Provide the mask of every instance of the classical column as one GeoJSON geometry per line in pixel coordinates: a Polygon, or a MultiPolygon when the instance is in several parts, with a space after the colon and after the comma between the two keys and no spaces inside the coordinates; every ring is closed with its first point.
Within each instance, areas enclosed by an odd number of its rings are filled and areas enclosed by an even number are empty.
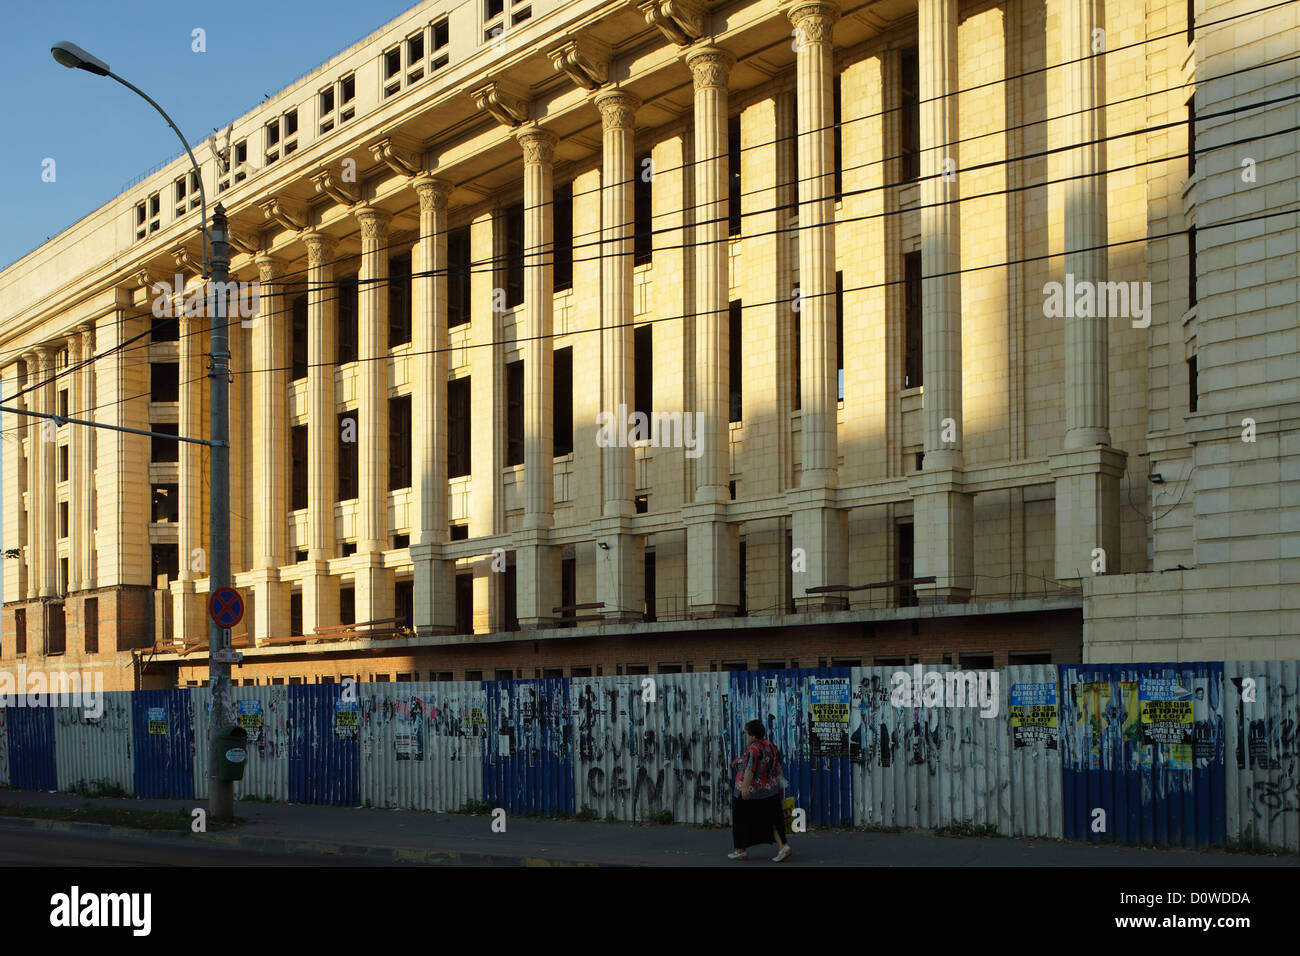
{"type": "Polygon", "coordinates": [[[416,511],[410,551],[414,567],[414,619],[418,632],[452,633],[455,629],[455,561],[442,560],[442,546],[449,534],[447,446],[448,411],[447,402],[448,355],[447,294],[447,202],[451,187],[447,182],[425,175],[416,178],[413,184],[420,201],[420,238],[413,290],[416,311],[412,337],[413,376],[415,383],[412,413],[416,491],[413,498],[416,511]]]}
{"type": "Polygon", "coordinates": [[[602,354],[604,384],[601,414],[614,431],[614,440],[607,442],[602,455],[604,504],[602,518],[592,524],[597,545],[597,596],[608,621],[642,620],[644,539],[633,533],[635,482],[633,446],[617,437],[626,432],[633,403],[634,338],[633,329],[633,196],[635,113],[641,102],[629,92],[612,88],[593,97],[602,117],[603,141],[601,237],[602,277],[601,300],[602,354]]]}
{"type": "Polygon", "coordinates": [[[335,506],[337,498],[337,452],[339,440],[335,396],[336,320],[339,291],[334,284],[334,256],[337,242],[328,236],[313,232],[305,236],[308,262],[308,416],[308,515],[307,542],[308,562],[303,579],[303,635],[311,635],[316,627],[339,624],[339,580],[328,573],[328,560],[336,555],[335,506]]]}
{"type": "MultiPolygon", "coordinates": [[[[1077,315],[1080,310],[1069,309],[1065,320],[1066,429],[1062,453],[1052,456],[1051,465],[1056,487],[1055,575],[1059,580],[1076,579],[1091,572],[1094,548],[1105,551],[1107,571],[1118,570],[1120,538],[1119,484],[1125,469],[1125,453],[1110,447],[1107,317],[1077,315]]],[[[1063,65],[1048,82],[1063,115],[1058,130],[1063,182],[1066,289],[1089,283],[1097,291],[1107,279],[1107,194],[1105,168],[1104,55],[1092,51],[1093,32],[1103,26],[1100,0],[1073,0],[1058,3],[1063,65]]]]}
{"type": "MultiPolygon", "coordinates": [[[[40,596],[41,569],[42,564],[41,503],[41,453],[44,419],[29,417],[25,420],[27,436],[27,576],[26,599],[31,602],[40,596]]],[[[24,406],[27,410],[37,412],[42,411],[40,390],[34,387],[39,375],[39,356],[36,350],[23,355],[27,374],[27,391],[24,396],[24,406]]]]}
{"type": "MultiPolygon", "coordinates": [[[[74,493],[77,501],[76,509],[80,538],[80,590],[90,590],[97,587],[94,499],[95,479],[95,447],[97,439],[94,430],[82,427],[78,430],[80,434],[78,445],[79,471],[74,493]]],[[[95,395],[96,389],[93,358],[95,343],[93,324],[79,332],[82,359],[86,364],[77,374],[79,381],[79,418],[91,421],[97,420],[95,395]]]]}
{"type": "MultiPolygon", "coordinates": [[[[38,487],[40,519],[40,534],[39,538],[40,562],[39,597],[54,598],[57,594],[56,462],[57,430],[51,420],[43,419],[38,444],[40,478],[38,487]]],[[[53,380],[53,350],[48,347],[37,347],[39,410],[46,413],[56,413],[56,386],[53,380]]]]}
{"type": "MultiPolygon", "coordinates": [[[[833,114],[834,68],[833,30],[840,13],[837,5],[823,2],[795,2],[786,8],[796,36],[798,130],[797,134],[799,223],[798,238],[800,296],[801,470],[800,488],[787,497],[791,508],[793,546],[800,554],[793,579],[794,595],[805,596],[810,588],[847,583],[847,514],[837,508],[838,467],[834,201],[834,143],[833,114]]],[[[804,604],[805,609],[840,608],[843,600],[826,598],[804,604]]]]}
{"type": "Polygon", "coordinates": [[[560,604],[558,554],[547,544],[554,522],[553,411],[553,159],[557,136],[546,130],[531,126],[516,133],[524,155],[525,263],[525,339],[523,347],[525,387],[524,476],[525,513],[523,527],[516,540],[517,574],[517,614],[521,627],[548,625],[557,618],[551,608],[560,604]]]}
{"type": "Polygon", "coordinates": [[[357,622],[391,619],[394,614],[393,575],[383,569],[383,553],[390,547],[388,523],[388,386],[387,362],[389,321],[388,310],[388,236],[389,214],[374,207],[363,207],[355,213],[362,230],[362,254],[360,274],[359,311],[358,455],[359,459],[358,545],[355,563],[355,604],[357,622]]]}
{"type": "Polygon", "coordinates": [[[280,567],[285,564],[287,547],[287,473],[290,442],[286,407],[288,350],[286,339],[290,318],[283,286],[284,262],[268,254],[257,255],[260,281],[259,315],[253,331],[252,365],[253,381],[253,558],[254,621],[249,633],[255,644],[268,637],[288,635],[290,627],[290,586],[280,579],[280,567]]]}
{"type": "Polygon", "coordinates": [[[729,435],[729,365],[728,132],[727,81],[735,59],[724,50],[708,46],[687,53],[685,59],[694,79],[695,288],[695,410],[701,415],[698,437],[700,455],[695,461],[694,503],[682,509],[687,531],[687,579],[691,614],[702,617],[733,615],[739,609],[738,528],[727,521],[730,472],[729,435]]]}
{"type": "MultiPolygon", "coordinates": [[[[72,426],[69,437],[69,486],[68,571],[67,592],[71,593],[83,590],[84,545],[89,532],[80,488],[88,481],[83,468],[84,447],[88,439],[88,429],[83,426],[72,426]]],[[[69,369],[75,369],[68,374],[69,417],[81,418],[86,407],[82,370],[76,368],[84,361],[82,333],[75,330],[67,339],[69,369]]]]}
{"type": "Polygon", "coordinates": [[[917,576],[936,576],[936,584],[918,588],[919,597],[925,604],[967,600],[975,584],[973,561],[973,497],[965,492],[963,484],[959,181],[957,90],[957,0],[920,0],[918,14],[920,93],[923,356],[923,470],[908,485],[913,496],[917,576]]]}
{"type": "MultiPolygon", "coordinates": [[[[5,413],[0,419],[6,432],[14,439],[8,447],[8,452],[0,456],[0,466],[3,470],[3,539],[7,549],[17,549],[20,554],[17,560],[5,560],[2,567],[4,594],[11,603],[23,600],[27,597],[22,584],[25,558],[21,553],[24,542],[22,527],[24,504],[21,490],[25,482],[21,467],[23,459],[22,445],[28,426],[28,416],[5,413]]],[[[21,409],[25,406],[19,385],[21,356],[9,360],[0,374],[0,394],[11,397],[10,406],[21,409]]],[[[6,647],[0,647],[0,656],[13,657],[12,642],[6,647]]]]}
{"type": "MultiPolygon", "coordinates": [[[[173,635],[192,640],[205,640],[208,630],[207,613],[203,598],[198,592],[196,581],[208,577],[208,555],[203,543],[207,516],[204,500],[203,446],[181,441],[178,448],[179,497],[178,504],[178,577],[171,585],[173,616],[173,635]]],[[[182,436],[199,437],[206,435],[203,418],[204,394],[208,387],[203,336],[208,327],[207,315],[186,315],[183,303],[184,295],[177,295],[175,304],[179,333],[178,343],[180,392],[178,431],[182,436]]]]}

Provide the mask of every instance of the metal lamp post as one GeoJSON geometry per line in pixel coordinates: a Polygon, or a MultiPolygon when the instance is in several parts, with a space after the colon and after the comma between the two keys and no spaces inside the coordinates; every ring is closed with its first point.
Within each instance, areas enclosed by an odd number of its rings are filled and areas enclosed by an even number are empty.
{"type": "MultiPolygon", "coordinates": [[[[227,309],[229,255],[227,221],[222,204],[216,205],[210,232],[207,224],[206,197],[200,169],[187,140],[162,107],[137,87],[112,72],[108,64],[68,41],[60,41],[51,47],[52,56],[62,66],[112,78],[146,100],[166,121],[181,141],[191,161],[200,192],[203,246],[203,278],[209,280],[207,295],[208,313],[211,320],[209,373],[211,410],[207,444],[211,451],[209,499],[209,595],[230,584],[229,526],[229,426],[228,411],[229,359],[227,309]]],[[[234,814],[233,782],[219,779],[218,729],[231,715],[229,661],[215,659],[229,648],[229,632],[209,617],[209,668],[212,693],[212,711],[209,722],[210,777],[209,782],[209,815],[215,819],[228,819],[234,814]]]]}

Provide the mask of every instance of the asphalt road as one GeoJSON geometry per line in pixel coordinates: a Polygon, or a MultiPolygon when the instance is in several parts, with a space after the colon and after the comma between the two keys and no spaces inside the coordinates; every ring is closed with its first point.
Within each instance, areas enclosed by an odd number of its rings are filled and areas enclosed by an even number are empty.
{"type": "Polygon", "coordinates": [[[64,833],[36,830],[0,830],[0,866],[61,866],[74,867],[153,866],[176,867],[272,866],[343,867],[376,865],[375,861],[306,853],[287,855],[251,852],[195,842],[172,844],[135,839],[117,839],[96,834],[64,833]]]}

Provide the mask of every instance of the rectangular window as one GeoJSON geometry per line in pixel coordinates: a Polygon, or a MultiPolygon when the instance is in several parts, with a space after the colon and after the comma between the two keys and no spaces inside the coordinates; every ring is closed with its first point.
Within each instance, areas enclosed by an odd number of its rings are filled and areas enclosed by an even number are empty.
{"type": "Polygon", "coordinates": [[[151,584],[156,585],[160,576],[165,578],[168,583],[178,578],[178,544],[152,544],[152,573],[151,584]]]}
{"type": "Polygon", "coordinates": [[[471,423],[470,404],[470,377],[448,381],[448,478],[470,475],[470,427],[471,423]]]}
{"type": "Polygon", "coordinates": [[[412,322],[412,263],[411,254],[407,253],[389,258],[388,294],[389,298],[389,327],[388,346],[391,348],[411,342],[412,322]]]}
{"type": "Polygon", "coordinates": [[[58,504],[58,538],[63,539],[68,536],[69,516],[69,502],[63,501],[58,504]]]}
{"type": "Polygon", "coordinates": [[[729,306],[729,422],[742,422],[743,410],[743,324],[742,319],[743,309],[742,300],[732,300],[729,306]]]}
{"type": "Polygon", "coordinates": [[[150,401],[158,403],[179,402],[179,362],[151,362],[150,367],[151,394],[150,401]]]}
{"type": "MultiPolygon", "coordinates": [[[[458,634],[473,634],[473,573],[463,573],[456,576],[456,628],[458,634]]],[[[467,672],[467,679],[472,679],[467,672]]]]}
{"type": "Polygon", "coordinates": [[[1188,178],[1191,178],[1195,171],[1196,165],[1195,124],[1195,95],[1193,94],[1186,103],[1187,115],[1187,166],[1188,178]]]}
{"type": "Polygon", "coordinates": [[[644,553],[643,587],[644,593],[644,600],[643,617],[645,621],[652,622],[657,620],[657,571],[656,552],[649,550],[644,553]]]}
{"type": "Polygon", "coordinates": [[[354,409],[339,413],[338,422],[339,445],[338,450],[338,496],[340,501],[356,499],[359,495],[358,416],[354,409]]]}
{"type": "Polygon", "coordinates": [[[514,552],[507,552],[507,563],[502,584],[502,595],[504,628],[508,631],[520,631],[520,626],[517,613],[517,591],[518,585],[517,568],[514,552]]]}
{"type": "Polygon", "coordinates": [[[504,285],[506,297],[506,308],[511,310],[524,302],[524,252],[525,246],[523,206],[521,202],[506,209],[504,223],[506,244],[504,270],[504,285]]]}
{"type": "MultiPolygon", "coordinates": [[[[896,575],[898,580],[909,580],[915,577],[914,548],[914,525],[910,522],[896,525],[896,575]]],[[[898,586],[897,599],[899,607],[912,607],[918,604],[916,590],[912,585],[898,586]]]]}
{"type": "Polygon", "coordinates": [[[88,654],[98,653],[99,618],[98,597],[86,598],[83,604],[83,626],[84,652],[88,654]]]}
{"type": "Polygon", "coordinates": [[[652,192],[653,186],[653,161],[650,153],[646,153],[636,158],[634,170],[634,266],[652,262],[653,246],[652,192]]]}
{"type": "Polygon", "coordinates": [[[303,593],[299,589],[290,593],[290,636],[302,636],[303,628],[303,593]]]}
{"type": "Polygon", "coordinates": [[[176,317],[164,317],[160,318],[154,317],[151,321],[151,342],[173,342],[179,340],[179,323],[176,317]]]}
{"type": "Polygon", "coordinates": [[[842,128],[842,83],[841,76],[837,73],[834,78],[833,89],[833,142],[834,164],[834,197],[837,201],[843,198],[843,151],[842,128]]]}
{"type": "MultiPolygon", "coordinates": [[[[151,462],[179,462],[179,442],[171,438],[151,437],[151,462]]],[[[151,423],[149,427],[150,431],[164,435],[178,436],[178,425],[174,423],[151,423]]]]}
{"type": "Polygon", "coordinates": [[[389,399],[389,490],[410,488],[412,475],[412,406],[410,394],[389,399]]]}
{"type": "Polygon", "coordinates": [[[1198,411],[1198,381],[1197,356],[1194,355],[1187,359],[1188,377],[1188,408],[1189,412],[1194,413],[1198,411]]]}
{"type": "Polygon", "coordinates": [[[179,492],[177,484],[153,484],[152,489],[152,522],[174,523],[179,521],[179,492]]]}
{"type": "Polygon", "coordinates": [[[524,395],[525,387],[524,364],[521,360],[506,364],[506,434],[505,465],[510,466],[524,464],[524,395]]]}
{"type": "Polygon", "coordinates": [[[383,96],[387,97],[395,94],[401,90],[401,49],[400,45],[386,51],[383,55],[383,96]]]}
{"type": "Polygon", "coordinates": [[[408,38],[406,42],[407,64],[407,83],[414,83],[423,78],[425,70],[424,64],[425,50],[425,39],[423,31],[408,38]]]}
{"type": "Polygon", "coordinates": [[[355,75],[348,75],[339,82],[339,123],[347,122],[355,116],[355,75]]]}
{"type": "MultiPolygon", "coordinates": [[[[797,309],[793,309],[793,341],[792,345],[793,367],[793,390],[792,397],[794,410],[801,410],[802,388],[802,378],[801,357],[802,353],[801,332],[801,312],[797,309]]],[[[794,302],[801,302],[800,287],[796,285],[794,289],[794,302]]]]}
{"type": "Polygon", "coordinates": [[[339,283],[339,299],[337,311],[337,360],[340,365],[356,361],[358,357],[359,315],[359,277],[355,275],[343,277],[339,283]]]}
{"type": "Polygon", "coordinates": [[[839,401],[844,401],[844,302],[843,271],[836,271],[836,286],[834,303],[835,311],[837,386],[837,397],[839,401]]]}
{"type": "Polygon", "coordinates": [[[447,65],[449,61],[449,19],[445,17],[432,25],[432,52],[431,71],[439,69],[447,65]]]}
{"type": "Polygon", "coordinates": [[[573,184],[569,183],[553,191],[553,287],[556,292],[572,289],[573,279],[573,184]]]}
{"type": "Polygon", "coordinates": [[[69,446],[65,444],[58,446],[58,481],[63,482],[67,481],[69,477],[69,446]]]}
{"type": "Polygon", "coordinates": [[[461,540],[468,540],[469,534],[469,529],[468,524],[462,523],[450,525],[450,540],[454,541],[461,540]]]}
{"type": "Polygon", "coordinates": [[[1189,309],[1195,307],[1198,301],[1197,282],[1197,226],[1192,226],[1188,231],[1188,289],[1189,309]]]}
{"type": "Polygon", "coordinates": [[[747,617],[747,599],[746,594],[747,588],[746,565],[747,553],[746,542],[742,541],[739,544],[738,562],[739,606],[736,616],[747,617]]]}
{"type": "Polygon", "coordinates": [[[308,508],[308,425],[291,426],[291,510],[297,510],[308,508]]]}
{"type": "Polygon", "coordinates": [[[728,120],[728,235],[738,237],[741,233],[741,141],[741,119],[738,114],[728,120]]]}
{"type": "Polygon", "coordinates": [[[324,133],[333,129],[335,124],[335,104],[336,94],[335,87],[332,85],[319,92],[318,97],[319,121],[319,132],[324,133]]]}
{"type": "Polygon", "coordinates": [[[414,627],[413,588],[413,580],[405,579],[396,581],[394,592],[394,605],[395,611],[394,616],[397,620],[397,626],[410,629],[414,627]]]}
{"type": "Polygon", "coordinates": [[[552,399],[553,421],[553,456],[559,457],[571,454],[574,448],[573,411],[573,369],[572,346],[555,350],[553,361],[553,394],[552,399]]]}
{"type": "Polygon", "coordinates": [[[635,328],[634,335],[634,398],[635,410],[644,413],[649,417],[653,406],[653,325],[646,324],[635,328]]]}
{"type": "Polygon", "coordinates": [[[291,330],[292,340],[292,362],[291,377],[294,382],[306,378],[308,373],[308,300],[306,295],[298,295],[292,301],[292,326],[291,330]]]}
{"type": "Polygon", "coordinates": [[[904,50],[900,59],[900,142],[901,146],[900,181],[907,182],[917,179],[920,174],[920,131],[919,65],[916,50],[904,50]]]}
{"type": "Polygon", "coordinates": [[[26,655],[26,612],[24,608],[20,608],[15,610],[15,653],[19,655],[26,655]]]}
{"type": "MultiPolygon", "coordinates": [[[[49,629],[46,642],[46,655],[60,655],[66,653],[66,618],[63,604],[50,604],[47,614],[47,618],[49,629]]],[[[66,559],[64,559],[61,566],[66,566],[66,559]]]]}
{"type": "Polygon", "coordinates": [[[576,604],[576,557],[572,554],[562,557],[561,563],[561,591],[560,606],[571,609],[560,612],[560,627],[570,628],[576,626],[576,610],[572,610],[576,604]]]}
{"type": "Polygon", "coordinates": [[[922,336],[923,332],[922,299],[922,273],[921,252],[905,253],[904,263],[904,388],[913,388],[922,385],[922,336]]]}
{"type": "Polygon", "coordinates": [[[798,217],[798,190],[800,179],[799,168],[800,164],[799,149],[799,105],[797,93],[791,96],[791,128],[793,132],[789,145],[791,159],[793,200],[795,204],[792,210],[794,216],[798,217]]]}
{"type": "Polygon", "coordinates": [[[232,149],[232,164],[234,171],[233,180],[236,184],[246,179],[248,174],[247,167],[247,158],[248,152],[247,141],[243,140],[235,144],[232,149]]]}
{"type": "Polygon", "coordinates": [[[453,327],[469,322],[471,317],[470,308],[470,282],[471,278],[470,231],[468,225],[448,231],[448,268],[447,285],[448,307],[448,326],[453,327]]]}
{"type": "Polygon", "coordinates": [[[351,625],[356,623],[355,612],[355,586],[341,586],[340,591],[340,623],[351,625]]]}

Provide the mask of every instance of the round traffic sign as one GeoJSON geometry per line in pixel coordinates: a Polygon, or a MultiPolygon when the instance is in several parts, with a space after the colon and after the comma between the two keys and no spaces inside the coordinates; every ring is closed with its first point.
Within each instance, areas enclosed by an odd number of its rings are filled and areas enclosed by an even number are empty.
{"type": "Polygon", "coordinates": [[[223,587],[218,589],[211,595],[209,603],[209,610],[212,620],[223,628],[232,628],[241,621],[244,614],[244,601],[238,591],[229,587],[223,587]]]}

